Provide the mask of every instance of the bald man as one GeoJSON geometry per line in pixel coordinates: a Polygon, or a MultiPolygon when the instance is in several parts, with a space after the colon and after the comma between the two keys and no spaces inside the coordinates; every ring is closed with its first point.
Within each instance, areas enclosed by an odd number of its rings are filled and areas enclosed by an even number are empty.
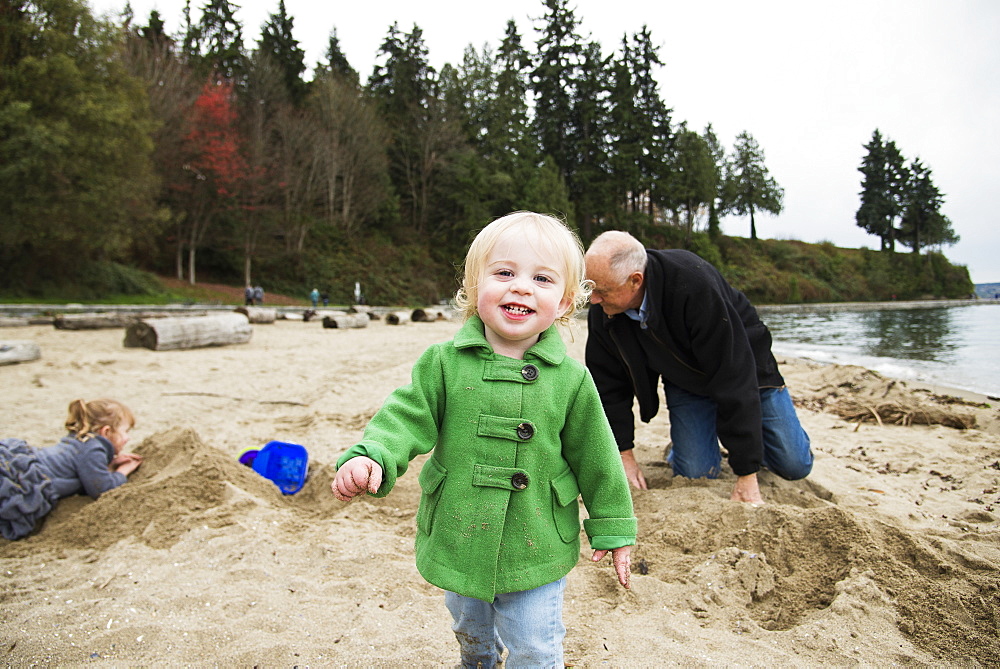
{"type": "Polygon", "coordinates": [[[731,286],[711,264],[685,250],[648,250],[627,232],[609,231],[596,238],[586,253],[587,277],[594,282],[585,361],[593,376],[613,430],[629,480],[637,488],[646,489],[645,478],[634,457],[633,401],[638,401],[641,421],[649,422],[659,410],[657,386],[662,379],[669,413],[672,446],[668,460],[675,474],[689,478],[716,477],[721,473],[720,441],[728,453],[728,463],[737,477],[731,496],[733,500],[754,503],[762,502],[756,473],[763,467],[784,478],[795,481],[809,475],[813,461],[809,438],[801,426],[771,350],[771,335],[746,296],[731,286]]]}

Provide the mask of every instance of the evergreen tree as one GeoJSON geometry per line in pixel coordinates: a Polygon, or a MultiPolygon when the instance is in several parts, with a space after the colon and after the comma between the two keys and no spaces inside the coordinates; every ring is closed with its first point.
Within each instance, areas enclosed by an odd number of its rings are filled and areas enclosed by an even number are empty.
{"type": "Polygon", "coordinates": [[[719,215],[719,211],[726,207],[722,200],[725,159],[725,150],[714,131],[710,122],[701,135],[708,149],[714,166],[715,192],[709,204],[708,232],[712,239],[718,238],[721,234],[719,215]]]}
{"type": "Polygon", "coordinates": [[[150,159],[152,123],[143,87],[123,67],[117,30],[93,17],[87,5],[76,0],[37,0],[28,4],[4,2],[0,15],[3,51],[0,55],[0,207],[5,221],[0,227],[0,260],[8,277],[30,282],[73,273],[89,260],[112,260],[125,258],[134,243],[152,232],[158,220],[153,199],[156,184],[150,159]]]}
{"type": "Polygon", "coordinates": [[[4,93],[14,69],[29,53],[36,30],[29,11],[32,7],[28,0],[0,0],[0,96],[4,93]]]}
{"type": "Polygon", "coordinates": [[[461,100],[468,137],[482,157],[511,178],[520,170],[524,159],[534,161],[537,154],[530,132],[527,94],[529,89],[528,72],[530,65],[530,57],[521,44],[521,38],[513,21],[509,21],[499,48],[495,54],[487,44],[480,53],[471,48],[467,49],[459,75],[459,85],[462,90],[461,100]]]}
{"type": "Polygon", "coordinates": [[[168,43],[173,42],[165,32],[165,24],[157,10],[153,9],[150,13],[148,26],[139,29],[139,34],[145,39],[150,42],[168,43]]]}
{"type": "Polygon", "coordinates": [[[526,182],[522,196],[522,204],[520,208],[526,210],[550,213],[564,217],[568,222],[575,219],[573,206],[565,182],[561,177],[557,167],[551,158],[547,158],[532,172],[532,178],[526,182]]]}
{"type": "Polygon", "coordinates": [[[884,139],[877,128],[869,142],[864,148],[868,150],[859,169],[863,176],[861,196],[861,203],[856,214],[856,224],[871,234],[880,237],[882,251],[893,252],[897,233],[897,221],[903,214],[910,175],[902,155],[893,141],[884,139]]]}
{"type": "Polygon", "coordinates": [[[494,156],[505,162],[509,173],[517,174],[526,168],[530,169],[537,165],[538,150],[531,135],[528,101],[530,82],[531,57],[522,44],[522,39],[513,20],[509,20],[493,68],[497,70],[496,81],[495,111],[492,122],[486,125],[487,133],[495,133],[505,138],[505,146],[494,156]]]}
{"type": "Polygon", "coordinates": [[[369,81],[369,90],[378,102],[385,120],[393,135],[389,148],[390,174],[395,191],[399,199],[404,220],[418,233],[437,232],[449,223],[432,215],[431,201],[437,180],[445,164],[463,143],[458,115],[450,112],[441,98],[436,72],[429,64],[421,30],[416,24],[410,34],[401,34],[394,23],[380,49],[380,56],[369,81]]]}
{"type": "Polygon", "coordinates": [[[910,247],[915,255],[923,248],[929,246],[956,243],[959,239],[952,229],[950,220],[940,212],[944,197],[931,179],[931,170],[923,165],[918,158],[910,163],[909,171],[911,176],[898,237],[900,243],[910,247]]]}
{"type": "Polygon", "coordinates": [[[341,77],[345,80],[356,86],[359,84],[360,78],[358,73],[350,64],[346,56],[341,49],[340,42],[336,29],[334,27],[329,37],[327,49],[325,55],[327,62],[326,64],[317,64],[317,76],[326,73],[341,77]]]}
{"type": "MultiPolygon", "coordinates": [[[[648,135],[641,126],[637,105],[638,91],[634,71],[636,67],[633,49],[626,35],[622,40],[621,53],[610,63],[609,76],[609,120],[608,127],[610,150],[609,164],[610,168],[610,181],[618,209],[626,214],[639,211],[642,207],[642,198],[649,195],[648,184],[643,183],[642,170],[643,146],[648,135]]],[[[622,227],[622,223],[616,223],[616,227],[622,227]]]]}
{"type": "Polygon", "coordinates": [[[569,184],[582,237],[588,240],[592,238],[595,224],[614,209],[613,191],[609,180],[607,133],[608,105],[606,84],[609,59],[603,58],[599,44],[592,42],[587,45],[584,60],[577,86],[572,125],[579,130],[575,143],[576,155],[573,160],[576,164],[569,184]]]}
{"type": "Polygon", "coordinates": [[[764,163],[764,153],[755,139],[746,130],[737,135],[732,154],[727,162],[725,185],[727,213],[750,216],[750,239],[757,239],[755,223],[755,212],[762,210],[776,215],[782,212],[784,191],[770,175],[764,163]]]}
{"type": "Polygon", "coordinates": [[[500,103],[495,59],[488,45],[479,53],[470,45],[465,51],[460,70],[446,65],[440,76],[441,93],[447,108],[457,115],[468,147],[445,181],[458,187],[452,192],[441,192],[440,196],[450,203],[452,219],[461,219],[469,229],[492,217],[491,213],[511,204],[516,198],[516,185],[508,167],[517,160],[509,148],[510,138],[500,103]]]}
{"type": "Polygon", "coordinates": [[[188,57],[205,76],[212,74],[221,79],[242,85],[246,66],[241,23],[235,17],[236,7],[227,0],[208,0],[202,9],[201,18],[195,26],[190,23],[190,0],[187,0],[185,11],[187,30],[184,44],[188,57]]]}
{"type": "Polygon", "coordinates": [[[672,124],[672,110],[663,102],[654,73],[655,68],[662,65],[657,48],[653,45],[650,31],[644,26],[642,30],[633,36],[633,71],[637,90],[636,107],[640,123],[640,136],[644,138],[644,146],[639,158],[642,191],[649,193],[647,207],[649,218],[653,220],[656,208],[666,208],[670,195],[665,192],[665,185],[669,183],[669,173],[672,156],[675,151],[672,124]]]}
{"type": "Polygon", "coordinates": [[[535,103],[534,127],[542,155],[551,157],[568,186],[571,199],[575,201],[578,192],[573,185],[578,167],[579,152],[576,143],[582,132],[578,124],[582,119],[577,109],[580,102],[579,89],[586,56],[582,39],[577,32],[579,23],[567,0],[543,0],[548,13],[543,18],[544,24],[536,48],[535,66],[531,76],[535,103]]]}
{"type": "Polygon", "coordinates": [[[685,211],[685,244],[689,245],[699,212],[714,201],[718,190],[716,165],[709,145],[703,137],[682,124],[677,136],[676,151],[670,185],[673,200],[685,211]]]}
{"type": "Polygon", "coordinates": [[[192,21],[191,10],[191,0],[185,0],[184,8],[182,12],[184,19],[184,27],[181,51],[182,56],[185,61],[193,66],[198,62],[199,56],[200,33],[198,25],[192,21]]]}
{"type": "Polygon", "coordinates": [[[279,0],[278,12],[270,15],[268,21],[261,27],[261,34],[258,44],[258,50],[267,54],[273,65],[280,69],[289,99],[294,106],[302,106],[308,86],[301,76],[305,71],[305,53],[292,34],[294,20],[287,15],[284,0],[279,0]]]}

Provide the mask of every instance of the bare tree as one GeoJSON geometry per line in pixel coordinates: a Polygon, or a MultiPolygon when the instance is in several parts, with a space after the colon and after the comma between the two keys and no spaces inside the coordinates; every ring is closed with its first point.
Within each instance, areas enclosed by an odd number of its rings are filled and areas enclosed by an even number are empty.
{"type": "Polygon", "coordinates": [[[321,199],[322,177],[321,156],[317,147],[322,143],[322,133],[315,118],[304,110],[298,110],[286,105],[278,109],[273,119],[275,160],[274,175],[276,190],[275,198],[278,224],[283,234],[287,251],[301,253],[304,248],[306,238],[318,214],[318,203],[321,199]]]}
{"type": "Polygon", "coordinates": [[[161,183],[159,202],[164,206],[163,215],[169,217],[174,226],[177,245],[175,259],[177,278],[183,278],[186,238],[182,233],[186,216],[183,210],[179,185],[190,181],[191,175],[184,167],[190,160],[185,154],[185,136],[189,133],[188,121],[192,107],[199,94],[200,83],[194,76],[190,67],[177,56],[174,42],[162,32],[162,25],[155,10],[150,15],[150,26],[130,31],[123,50],[123,61],[130,74],[144,82],[151,113],[157,124],[153,134],[154,149],[153,162],[161,183]]]}
{"type": "Polygon", "coordinates": [[[344,230],[349,234],[355,232],[363,221],[378,208],[385,197],[387,178],[386,146],[388,141],[388,134],[373,105],[367,103],[353,84],[339,76],[330,75],[317,80],[313,105],[321,140],[314,147],[317,164],[321,166],[322,196],[321,213],[327,222],[344,230]]]}
{"type": "Polygon", "coordinates": [[[241,195],[241,211],[235,220],[244,256],[244,285],[252,285],[252,260],[257,252],[258,240],[278,204],[278,188],[274,176],[279,163],[274,128],[275,119],[289,106],[288,96],[281,72],[265,51],[257,50],[252,56],[248,65],[241,115],[244,136],[246,141],[244,146],[248,169],[248,176],[241,195]]]}

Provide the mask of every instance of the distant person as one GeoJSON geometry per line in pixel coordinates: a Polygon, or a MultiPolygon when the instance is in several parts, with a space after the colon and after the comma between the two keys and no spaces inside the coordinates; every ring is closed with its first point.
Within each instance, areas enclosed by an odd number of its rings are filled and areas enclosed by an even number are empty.
{"type": "Polygon", "coordinates": [[[596,237],[586,254],[586,275],[593,283],[585,361],[594,377],[606,413],[614,431],[628,478],[637,488],[646,489],[645,477],[634,459],[634,400],[638,400],[641,421],[649,422],[658,412],[657,384],[662,381],[670,418],[671,448],[668,459],[675,474],[688,478],[717,477],[721,469],[720,440],[728,452],[728,461],[737,479],[730,499],[754,503],[761,502],[757,473],[762,466],[788,480],[802,479],[811,472],[813,460],[809,438],[801,425],[771,349],[771,334],[745,295],[731,286],[713,266],[696,255],[685,250],[649,250],[626,232],[610,231],[596,237]]]}
{"type": "Polygon", "coordinates": [[[325,291],[321,293],[321,298],[323,306],[326,307],[329,305],[329,292],[325,291]]]}
{"type": "Polygon", "coordinates": [[[320,294],[317,288],[313,288],[310,294],[310,298],[313,309],[315,309],[318,305],[320,297],[320,294]]]}
{"type": "Polygon", "coordinates": [[[549,216],[520,212],[493,221],[477,235],[466,256],[463,285],[456,298],[467,319],[452,341],[431,346],[414,365],[411,383],[396,390],[369,423],[361,442],[340,456],[333,486],[334,495],[344,502],[367,492],[379,498],[389,494],[414,457],[432,452],[418,475],[422,494],[416,518],[416,565],[424,579],[446,591],[445,600],[461,650],[461,666],[495,667],[507,647],[506,667],[563,667],[563,595],[566,575],[580,559],[580,515],[577,499],[581,494],[589,515],[582,523],[598,561],[611,550],[618,582],[629,588],[629,554],[637,532],[629,487],[594,385],[584,366],[569,356],[555,322],[567,323],[585,294],[582,246],[567,226],[549,216]]]}
{"type": "Polygon", "coordinates": [[[253,286],[247,285],[244,292],[245,298],[245,306],[250,306],[254,304],[254,294],[255,292],[253,286]]]}
{"type": "Polygon", "coordinates": [[[257,305],[263,305],[264,299],[264,291],[260,285],[257,285],[253,290],[253,302],[257,305]]]}
{"type": "Polygon", "coordinates": [[[70,403],[65,426],[69,433],[56,445],[35,450],[20,439],[0,439],[0,532],[7,540],[16,540],[28,535],[62,498],[83,493],[95,499],[108,490],[121,486],[142,463],[141,455],[122,452],[135,421],[132,412],[116,400],[100,399],[92,401],[76,400],[70,403]]]}

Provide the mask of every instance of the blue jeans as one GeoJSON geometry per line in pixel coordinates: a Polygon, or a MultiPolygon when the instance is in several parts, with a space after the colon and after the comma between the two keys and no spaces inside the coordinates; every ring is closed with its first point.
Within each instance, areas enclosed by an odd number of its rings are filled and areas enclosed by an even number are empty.
{"type": "Polygon", "coordinates": [[[563,643],[565,628],[562,619],[563,597],[566,582],[565,578],[531,590],[496,595],[492,603],[446,591],[445,602],[454,620],[452,628],[460,645],[462,666],[490,669],[499,663],[505,647],[510,651],[504,667],[563,667],[563,643]]]}
{"type": "MultiPolygon", "coordinates": [[[[668,460],[675,474],[689,478],[717,478],[721,470],[721,457],[716,430],[716,403],[709,398],[690,393],[666,381],[664,385],[670,420],[672,447],[668,460]]],[[[763,466],[786,480],[804,479],[811,471],[813,460],[809,437],[800,424],[787,388],[761,388],[760,395],[762,414],[763,466]]]]}

